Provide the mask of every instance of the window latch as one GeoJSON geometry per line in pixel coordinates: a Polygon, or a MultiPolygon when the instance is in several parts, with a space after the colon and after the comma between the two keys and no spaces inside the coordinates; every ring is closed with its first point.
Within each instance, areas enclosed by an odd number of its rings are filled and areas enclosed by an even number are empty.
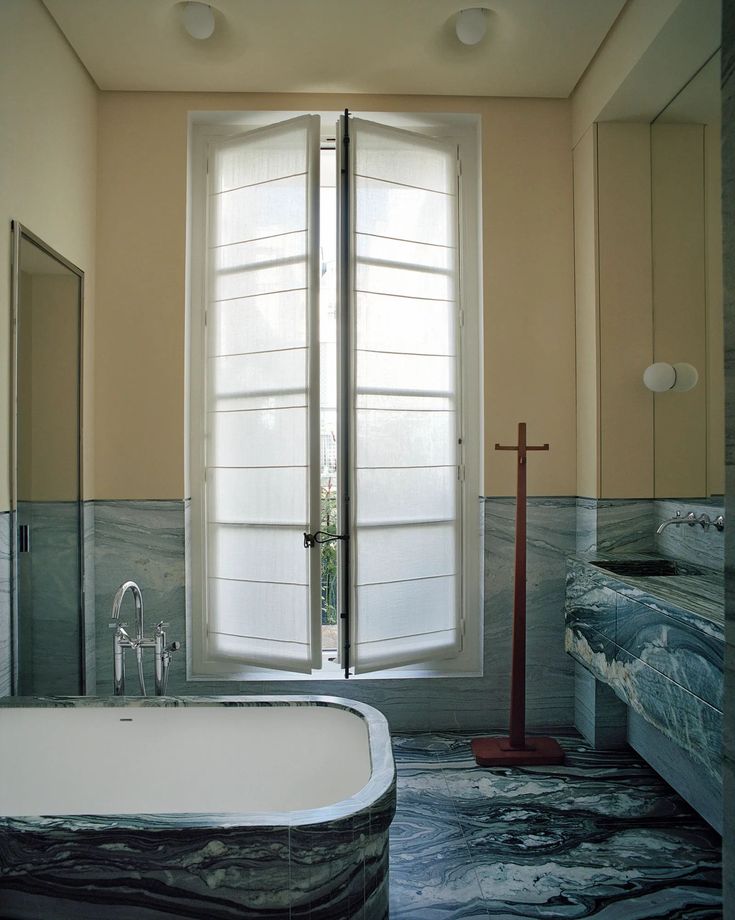
{"type": "Polygon", "coordinates": [[[311,548],[315,546],[341,540],[347,540],[348,536],[344,534],[333,534],[322,531],[318,531],[313,534],[311,534],[304,532],[304,548],[311,548]]]}

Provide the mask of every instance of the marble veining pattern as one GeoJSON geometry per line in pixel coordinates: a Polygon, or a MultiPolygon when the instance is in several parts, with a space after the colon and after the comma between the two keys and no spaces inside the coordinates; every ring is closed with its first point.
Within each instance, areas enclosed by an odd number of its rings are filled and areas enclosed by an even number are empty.
{"type": "Polygon", "coordinates": [[[686,920],[713,920],[722,916],[719,838],[634,752],[594,752],[575,734],[556,734],[566,752],[566,764],[556,767],[477,769],[469,747],[470,735],[441,734],[393,737],[398,776],[398,808],[391,832],[391,920],[510,920],[514,918],[600,918],[606,920],[686,920]]]}
{"type": "MultiPolygon", "coordinates": [[[[722,194],[725,344],[726,430],[725,444],[727,515],[735,514],[735,0],[722,0],[722,194]]],[[[724,833],[725,875],[725,915],[728,920],[735,918],[735,816],[732,804],[735,800],[735,707],[731,703],[725,711],[725,747],[724,770],[725,799],[731,806],[726,813],[724,833]]],[[[735,699],[735,534],[731,526],[725,530],[726,539],[727,643],[725,683],[727,700],[735,699]]]]}
{"type": "MultiPolygon", "coordinates": [[[[662,534],[655,537],[657,551],[667,557],[673,557],[723,571],[724,565],[725,534],[712,527],[705,530],[699,525],[669,525],[662,534]]],[[[682,499],[660,500],[655,501],[656,528],[661,523],[674,517],[678,510],[684,516],[692,511],[698,516],[705,513],[713,520],[725,511],[723,497],[714,497],[708,500],[694,500],[682,499]]]]}
{"type": "Polygon", "coordinates": [[[19,556],[21,569],[28,572],[21,575],[22,586],[19,595],[20,642],[30,647],[21,651],[20,687],[22,693],[44,695],[80,693],[81,689],[82,657],[81,607],[80,506],[77,502],[58,502],[35,501],[18,503],[18,513],[31,527],[31,553],[19,556]]]}
{"type": "Polygon", "coordinates": [[[653,502],[647,499],[593,499],[580,497],[576,499],[577,514],[576,525],[576,549],[577,553],[636,552],[644,552],[654,549],[654,533],[656,529],[653,502]]]}
{"type": "MultiPolygon", "coordinates": [[[[302,693],[330,694],[343,692],[341,681],[186,681],[185,555],[187,502],[95,502],[95,577],[97,632],[97,693],[108,694],[112,685],[109,622],[110,603],[119,584],[128,578],[138,581],[143,591],[147,629],[161,619],[169,623],[168,638],[184,642],[184,649],[173,658],[168,691],[175,695],[302,693]]],[[[380,708],[396,729],[413,731],[439,728],[480,729],[489,722],[502,725],[508,713],[514,538],[515,501],[507,498],[492,498],[478,502],[484,541],[484,677],[376,680],[364,679],[350,681],[349,696],[380,708]]],[[[563,650],[563,627],[566,557],[575,550],[576,498],[533,498],[529,500],[528,597],[528,668],[537,678],[529,682],[528,725],[570,725],[573,715],[573,665],[563,650]]],[[[149,659],[146,680],[152,682],[149,659]]]]}
{"type": "Polygon", "coordinates": [[[11,513],[1,511],[0,516],[0,698],[11,693],[11,610],[10,587],[10,543],[11,513]]]}
{"type": "Polygon", "coordinates": [[[193,918],[212,920],[261,920],[266,917],[282,920],[388,920],[388,833],[395,809],[395,771],[387,724],[381,713],[353,701],[314,696],[254,698],[94,698],[14,699],[11,705],[76,707],[93,706],[133,707],[210,706],[335,706],[358,714],[367,724],[372,770],[367,786],[343,802],[310,810],[268,814],[90,815],[47,817],[0,818],[0,917],[22,920],[116,917],[121,920],[193,918]]]}
{"type": "Polygon", "coordinates": [[[713,571],[708,576],[630,577],[609,573],[586,560],[572,559],[569,565],[566,643],[568,652],[597,678],[610,686],[624,702],[689,754],[705,768],[717,787],[721,786],[724,634],[722,624],[721,574],[713,571]]]}

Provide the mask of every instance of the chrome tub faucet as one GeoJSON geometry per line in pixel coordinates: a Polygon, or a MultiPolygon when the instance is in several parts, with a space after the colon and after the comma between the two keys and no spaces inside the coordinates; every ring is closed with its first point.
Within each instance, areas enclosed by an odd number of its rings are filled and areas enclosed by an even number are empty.
{"type": "Polygon", "coordinates": [[[143,668],[143,653],[145,648],[153,648],[155,659],[155,696],[164,695],[166,691],[171,655],[181,647],[180,642],[173,642],[167,645],[165,628],[169,625],[161,622],[156,626],[154,638],[146,638],[144,634],[144,616],[142,592],[135,581],[125,581],[118,589],[113,600],[111,628],[115,630],[113,637],[113,695],[125,695],[126,678],[125,673],[125,654],[128,649],[135,649],[140,690],[143,696],[147,696],[143,668]],[[120,613],[123,600],[129,590],[133,595],[136,617],[136,635],[132,638],[127,630],[127,623],[120,623],[120,613]]]}

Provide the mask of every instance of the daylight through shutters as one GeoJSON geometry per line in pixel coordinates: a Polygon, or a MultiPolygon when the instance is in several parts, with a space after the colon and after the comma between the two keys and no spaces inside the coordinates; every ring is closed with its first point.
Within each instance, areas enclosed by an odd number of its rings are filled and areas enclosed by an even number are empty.
{"type": "MultiPolygon", "coordinates": [[[[321,219],[341,227],[339,304],[338,489],[343,490],[339,532],[350,537],[340,542],[340,613],[344,613],[341,663],[358,674],[455,656],[461,648],[460,460],[458,188],[456,144],[350,117],[347,162],[338,142],[338,174],[348,165],[349,186],[338,198],[338,208],[349,200],[342,214],[321,214],[321,219]]],[[[206,566],[205,656],[210,660],[307,673],[321,666],[320,546],[304,547],[304,534],[320,530],[319,397],[319,117],[303,116],[272,126],[209,143],[205,436],[206,566]]]]}
{"type": "Polygon", "coordinates": [[[318,359],[315,294],[318,289],[318,190],[319,118],[308,116],[211,144],[209,156],[206,425],[207,579],[207,637],[209,657],[308,673],[322,650],[313,640],[312,614],[319,611],[318,566],[303,549],[303,531],[318,520],[318,486],[310,472],[318,455],[318,359]]]}

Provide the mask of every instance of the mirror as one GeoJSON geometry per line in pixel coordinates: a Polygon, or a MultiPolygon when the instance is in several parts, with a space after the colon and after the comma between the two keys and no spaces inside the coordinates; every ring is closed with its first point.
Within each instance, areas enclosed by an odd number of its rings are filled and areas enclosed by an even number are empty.
{"type": "Polygon", "coordinates": [[[13,522],[11,546],[12,652],[12,685],[14,694],[36,696],[84,693],[86,689],[81,472],[81,364],[83,273],[16,221],[13,225],[13,294],[12,441],[11,478],[13,522]]]}
{"type": "Polygon", "coordinates": [[[665,497],[683,494],[676,486],[687,483],[683,493],[694,497],[724,494],[725,431],[720,132],[720,54],[718,50],[676,95],[654,121],[651,130],[651,176],[653,261],[654,361],[688,361],[699,369],[699,384],[694,391],[656,400],[655,431],[655,495],[665,497]],[[684,431],[689,444],[681,444],[684,431]]]}
{"type": "Polygon", "coordinates": [[[651,150],[654,344],[654,361],[688,361],[699,370],[699,385],[689,393],[666,394],[655,401],[655,493],[662,497],[685,495],[696,497],[724,494],[724,372],[720,130],[720,52],[716,52],[685,86],[681,88],[651,125],[651,150]]]}

